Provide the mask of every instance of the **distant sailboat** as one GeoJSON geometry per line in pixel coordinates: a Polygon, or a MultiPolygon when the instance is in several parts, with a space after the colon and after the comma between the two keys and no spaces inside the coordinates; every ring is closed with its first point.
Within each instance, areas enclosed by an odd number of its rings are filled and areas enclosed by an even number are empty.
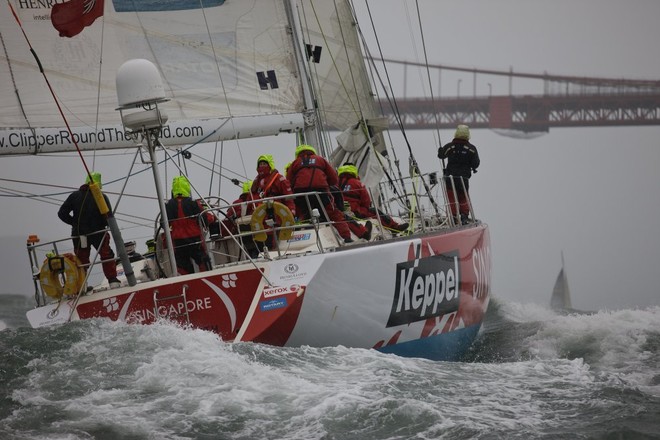
{"type": "Polygon", "coordinates": [[[566,273],[564,266],[564,262],[563,251],[561,255],[562,265],[553,289],[553,293],[551,299],[551,306],[553,310],[563,310],[572,309],[572,306],[570,294],[566,273]]]}

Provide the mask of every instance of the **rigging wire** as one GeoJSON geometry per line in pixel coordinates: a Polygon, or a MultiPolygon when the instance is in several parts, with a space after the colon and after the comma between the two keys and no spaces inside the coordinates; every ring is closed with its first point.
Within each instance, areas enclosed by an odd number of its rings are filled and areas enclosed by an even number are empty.
{"type": "MultiPolygon", "coordinates": [[[[356,109],[356,105],[351,98],[351,94],[341,74],[340,74],[336,59],[333,53],[329,49],[328,51],[336,74],[337,74],[343,90],[346,94],[347,101],[349,102],[352,110],[356,117],[360,118],[362,113],[360,109],[356,109]]],[[[321,23],[313,3],[312,2],[312,7],[313,13],[322,36],[326,48],[333,47],[328,40],[326,35],[323,31],[323,27],[321,23]]]]}
{"type": "MultiPolygon", "coordinates": [[[[5,197],[20,198],[34,200],[56,206],[61,206],[63,200],[52,197],[54,195],[59,196],[68,195],[70,191],[63,193],[58,193],[50,195],[41,195],[15,189],[5,188],[0,187],[0,191],[8,193],[4,195],[0,195],[0,197],[5,197]]],[[[152,220],[144,217],[123,213],[117,213],[117,217],[124,217],[122,221],[139,226],[149,226],[152,220]],[[148,223],[137,223],[136,221],[126,220],[130,218],[142,221],[148,223]]],[[[127,195],[127,196],[149,198],[144,196],[127,195]]],[[[115,192],[107,192],[107,194],[118,194],[115,192]]]]}
{"type": "Polygon", "coordinates": [[[16,12],[14,9],[12,4],[8,1],[9,6],[14,17],[19,26],[28,46],[30,50],[49,89],[52,97],[65,124],[68,132],[81,160],[90,181],[92,181],[91,173],[80,149],[77,141],[73,134],[72,130],[66,117],[63,112],[58,99],[50,83],[36,52],[32,46],[30,41],[16,12]]]}
{"type": "MultiPolygon", "coordinates": [[[[314,103],[314,109],[309,109],[314,112],[315,118],[316,132],[320,145],[317,145],[323,156],[328,157],[328,149],[332,144],[328,131],[325,126],[325,119],[322,115],[321,108],[325,108],[323,95],[321,92],[320,77],[316,63],[310,61],[307,56],[307,62],[302,64],[305,71],[305,77],[311,86],[314,103]]],[[[297,8],[302,9],[302,14],[298,13],[298,21],[305,24],[301,31],[301,35],[304,43],[306,38],[308,42],[312,41],[310,34],[310,26],[307,19],[308,15],[305,11],[305,4],[299,4],[297,8]]],[[[304,139],[304,132],[300,132],[298,144],[309,142],[304,139]]]]}
{"type": "MultiPolygon", "coordinates": [[[[309,71],[306,75],[313,87],[313,91],[315,106],[317,135],[321,144],[318,146],[322,156],[329,157],[329,149],[332,144],[326,125],[327,121],[327,116],[322,109],[326,109],[325,100],[322,91],[322,86],[320,80],[321,76],[318,69],[317,63],[309,62],[309,56],[306,64],[310,71],[315,71],[313,76],[309,71]]],[[[324,42],[324,47],[329,48],[328,42],[321,26],[313,3],[309,3],[312,8],[312,12],[324,42]]],[[[307,41],[311,43],[312,39],[310,33],[311,26],[308,20],[308,15],[304,10],[304,5],[302,5],[304,22],[307,33],[307,41]]],[[[335,61],[332,52],[328,49],[329,55],[337,72],[335,61]]],[[[304,38],[306,32],[302,32],[304,38]]]]}
{"type": "MultiPolygon", "coordinates": [[[[375,64],[373,55],[372,56],[360,27],[357,28],[362,38],[366,54],[369,61],[370,71],[375,74],[374,79],[377,78],[380,85],[392,109],[399,128],[405,138],[405,132],[398,111],[392,103],[392,99],[388,90],[392,90],[391,83],[388,78],[389,87],[386,87],[378,69],[375,64]]],[[[397,199],[398,202],[405,201],[405,208],[410,209],[409,199],[403,177],[399,165],[399,160],[396,154],[396,150],[392,147],[392,151],[394,152],[396,168],[399,175],[399,181],[403,195],[402,199],[400,195],[397,199]]],[[[368,3],[365,2],[371,18],[371,27],[375,38],[379,45],[378,37],[373,19],[371,15],[368,3]]],[[[399,195],[394,181],[386,171],[386,175],[392,189],[397,196],[399,195]]],[[[391,145],[394,145],[391,135],[388,129],[388,135],[391,145]]],[[[386,72],[387,74],[387,68],[383,66],[386,72]]],[[[381,60],[382,58],[382,50],[381,52],[381,60]]],[[[410,147],[408,143],[409,151],[410,147]]]]}
{"type": "MultiPolygon", "coordinates": [[[[419,30],[422,42],[424,58],[428,82],[429,84],[430,96],[433,108],[433,113],[435,117],[437,137],[438,143],[438,147],[442,146],[439,128],[439,119],[438,112],[436,108],[436,101],[433,94],[433,88],[430,75],[430,71],[425,40],[424,33],[422,25],[421,15],[419,6],[419,2],[416,0],[418,22],[419,26],[419,30]]],[[[442,159],[443,168],[444,170],[444,159],[442,159]]]]}
{"type": "Polygon", "coordinates": [[[238,147],[238,152],[245,175],[247,172],[245,161],[241,151],[239,137],[234,122],[234,118],[227,94],[217,54],[209,25],[205,7],[204,8],[203,0],[200,0],[201,12],[204,20],[206,31],[211,49],[214,63],[216,68],[222,92],[229,116],[229,120],[233,130],[238,147]]]}
{"type": "MultiPolygon", "coordinates": [[[[396,120],[407,147],[409,153],[410,173],[419,173],[418,165],[413,153],[407,134],[403,126],[397,102],[393,95],[391,99],[387,93],[387,89],[385,89],[386,96],[388,96],[388,102],[395,107],[393,107],[396,120]]],[[[365,0],[365,2],[375,36],[376,42],[383,65],[389,89],[391,91],[393,90],[389,72],[385,64],[382,49],[379,38],[375,32],[375,26],[368,0],[365,0]]],[[[420,175],[421,180],[431,203],[437,215],[439,215],[440,211],[435,199],[431,196],[431,192],[424,178],[420,175]]]]}
{"type": "Polygon", "coordinates": [[[33,154],[37,155],[38,149],[36,139],[36,131],[34,127],[32,127],[31,123],[26,113],[16,82],[10,57],[9,57],[2,33],[0,33],[0,42],[2,43],[3,49],[9,70],[10,75],[12,83],[14,87],[14,92],[16,97],[23,117],[28,126],[28,129],[31,131],[33,139],[35,140],[35,149],[33,154]]]}
{"type": "MultiPolygon", "coordinates": [[[[99,61],[98,78],[96,110],[95,127],[95,132],[98,133],[100,109],[101,80],[102,76],[103,56],[104,44],[105,14],[101,19],[101,35],[99,61]]],[[[96,158],[96,154],[98,142],[98,136],[95,136],[95,140],[93,148],[93,153],[92,168],[95,169],[96,158]]]]}
{"type": "MultiPolygon", "coordinates": [[[[376,78],[378,77],[379,83],[387,95],[387,91],[385,87],[373,62],[373,58],[369,50],[362,28],[358,25],[356,25],[358,34],[362,42],[366,57],[369,61],[367,65],[369,69],[370,78],[373,84],[377,84],[376,78]]],[[[404,199],[398,198],[396,199],[399,203],[403,200],[407,200],[406,189],[401,171],[399,165],[399,161],[396,150],[393,146],[394,142],[390,131],[387,129],[387,136],[392,147],[390,149],[394,157],[395,166],[399,176],[398,182],[400,186],[400,190],[404,195],[404,199]]],[[[396,187],[397,180],[392,179],[384,166],[383,169],[393,192],[399,197],[399,192],[396,187]]],[[[380,114],[385,114],[383,105],[380,101],[380,94],[378,88],[374,88],[374,92],[379,99],[380,114]]],[[[391,171],[395,169],[388,154],[386,157],[388,167],[391,171]]],[[[352,7],[354,22],[357,24],[357,15],[354,7],[352,7]]],[[[408,205],[401,205],[407,209],[408,205]]],[[[375,29],[372,28],[375,36],[375,29]]]]}

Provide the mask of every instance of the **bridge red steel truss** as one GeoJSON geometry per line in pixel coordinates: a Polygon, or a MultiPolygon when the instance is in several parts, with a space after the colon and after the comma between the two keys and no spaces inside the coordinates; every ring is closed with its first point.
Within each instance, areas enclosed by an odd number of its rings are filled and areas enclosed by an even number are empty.
{"type": "MultiPolygon", "coordinates": [[[[444,98],[434,103],[430,99],[420,98],[397,99],[397,105],[404,127],[411,129],[452,128],[462,122],[474,128],[508,129],[526,132],[547,132],[552,127],[625,126],[660,125],[660,92],[639,94],[547,95],[504,96],[452,98],[444,98]]],[[[397,124],[389,105],[384,101],[382,106],[393,127],[397,124]]]]}

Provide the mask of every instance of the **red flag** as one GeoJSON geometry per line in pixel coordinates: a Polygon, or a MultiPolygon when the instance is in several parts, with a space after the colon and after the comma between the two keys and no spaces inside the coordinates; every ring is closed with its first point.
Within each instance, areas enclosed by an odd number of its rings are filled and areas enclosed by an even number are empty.
{"type": "Polygon", "coordinates": [[[51,21],[61,37],[72,37],[80,33],[85,27],[90,25],[99,17],[103,15],[104,5],[104,0],[72,0],[67,2],[53,5],[51,13],[51,21]]]}

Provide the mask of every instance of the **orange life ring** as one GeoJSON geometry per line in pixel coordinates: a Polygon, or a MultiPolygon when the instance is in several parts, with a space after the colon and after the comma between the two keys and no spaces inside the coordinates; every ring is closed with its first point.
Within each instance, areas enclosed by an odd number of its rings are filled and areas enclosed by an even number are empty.
{"type": "Polygon", "coordinates": [[[278,241],[285,241],[290,239],[293,234],[293,228],[295,221],[292,213],[286,205],[276,202],[267,202],[258,206],[253,213],[250,220],[250,227],[251,231],[256,233],[253,236],[253,240],[262,242],[267,240],[267,235],[266,230],[270,229],[265,223],[269,209],[273,209],[274,216],[279,224],[280,229],[278,233],[278,241]]]}
{"type": "Polygon", "coordinates": [[[67,254],[48,257],[44,260],[43,264],[40,270],[39,278],[41,287],[44,293],[50,297],[57,299],[67,296],[73,296],[78,294],[84,283],[86,275],[85,270],[80,265],[78,258],[74,254],[68,253],[67,254]]]}

